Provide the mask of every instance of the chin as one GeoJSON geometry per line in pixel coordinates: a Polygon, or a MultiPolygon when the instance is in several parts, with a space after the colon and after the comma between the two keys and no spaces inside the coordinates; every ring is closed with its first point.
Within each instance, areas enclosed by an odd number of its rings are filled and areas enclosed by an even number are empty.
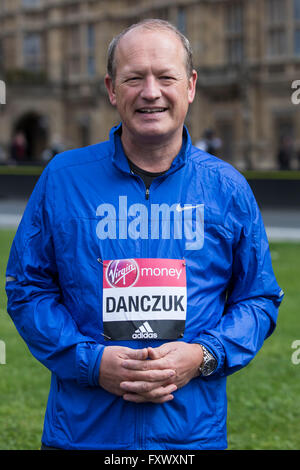
{"type": "Polygon", "coordinates": [[[140,138],[140,139],[152,141],[155,140],[164,140],[169,134],[165,132],[162,132],[161,129],[159,130],[154,130],[146,132],[140,132],[135,135],[140,138]]]}
{"type": "Polygon", "coordinates": [[[154,137],[163,137],[166,135],[170,134],[170,129],[165,128],[161,123],[157,123],[154,125],[143,126],[139,126],[135,129],[135,133],[137,136],[154,137]]]}

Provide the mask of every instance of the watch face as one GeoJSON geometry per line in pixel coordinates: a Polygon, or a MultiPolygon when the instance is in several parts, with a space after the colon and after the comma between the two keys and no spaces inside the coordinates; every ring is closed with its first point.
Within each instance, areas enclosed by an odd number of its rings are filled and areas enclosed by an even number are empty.
{"type": "Polygon", "coordinates": [[[200,371],[201,375],[206,376],[210,375],[215,369],[217,366],[217,361],[213,355],[202,345],[201,344],[203,351],[203,362],[201,368],[200,366],[200,371]]]}
{"type": "Polygon", "coordinates": [[[216,360],[213,358],[209,358],[205,363],[203,366],[202,371],[202,375],[206,376],[211,374],[214,370],[216,366],[216,360]]]}

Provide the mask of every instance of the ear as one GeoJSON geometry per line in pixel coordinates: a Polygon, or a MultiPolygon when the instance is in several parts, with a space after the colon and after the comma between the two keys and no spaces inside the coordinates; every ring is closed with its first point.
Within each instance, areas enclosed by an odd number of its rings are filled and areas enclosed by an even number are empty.
{"type": "Polygon", "coordinates": [[[109,98],[110,101],[113,106],[116,106],[116,97],[114,84],[111,77],[107,74],[106,75],[104,80],[106,88],[108,92],[109,98]]]}
{"type": "Polygon", "coordinates": [[[191,77],[189,78],[188,87],[188,96],[189,104],[191,104],[193,102],[195,95],[196,90],[197,74],[196,70],[193,70],[191,77]]]}

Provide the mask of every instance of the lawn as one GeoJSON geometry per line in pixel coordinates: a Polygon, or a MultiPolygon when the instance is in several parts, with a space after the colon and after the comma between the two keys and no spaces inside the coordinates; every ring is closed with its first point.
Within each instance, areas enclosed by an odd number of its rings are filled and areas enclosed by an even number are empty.
{"type": "Polygon", "coordinates": [[[6,264],[10,246],[15,232],[0,230],[0,340],[4,341],[6,346],[6,364],[0,366],[0,450],[35,449],[40,448],[40,439],[43,422],[43,417],[47,399],[47,392],[50,380],[50,375],[46,368],[32,357],[23,341],[18,334],[6,311],[6,295],[4,289],[6,264]]]}
{"type": "MultiPolygon", "coordinates": [[[[244,369],[228,378],[228,435],[229,449],[235,450],[246,449],[293,450],[300,449],[300,435],[299,431],[300,413],[299,401],[300,391],[300,365],[293,364],[291,358],[293,353],[292,344],[295,340],[300,340],[299,312],[300,298],[299,280],[300,276],[300,244],[291,244],[273,243],[271,247],[274,270],[281,288],[285,291],[285,297],[280,310],[278,325],[273,335],[268,339],[255,359],[244,369]]],[[[50,378],[49,372],[31,356],[24,342],[20,338],[6,312],[6,296],[4,290],[5,270],[9,249],[15,232],[0,230],[0,340],[4,341],[6,346],[6,364],[0,364],[0,450],[39,449],[50,378]]]]}

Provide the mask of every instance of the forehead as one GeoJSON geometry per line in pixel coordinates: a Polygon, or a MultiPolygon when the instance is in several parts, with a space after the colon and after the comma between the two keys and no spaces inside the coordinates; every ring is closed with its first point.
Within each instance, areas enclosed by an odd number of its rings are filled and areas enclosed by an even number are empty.
{"type": "Polygon", "coordinates": [[[175,32],[165,29],[148,29],[141,27],[137,27],[124,35],[120,40],[115,52],[116,66],[117,71],[119,66],[123,69],[138,65],[144,65],[148,62],[153,65],[178,67],[179,66],[185,65],[185,50],[181,41],[175,32]]]}

